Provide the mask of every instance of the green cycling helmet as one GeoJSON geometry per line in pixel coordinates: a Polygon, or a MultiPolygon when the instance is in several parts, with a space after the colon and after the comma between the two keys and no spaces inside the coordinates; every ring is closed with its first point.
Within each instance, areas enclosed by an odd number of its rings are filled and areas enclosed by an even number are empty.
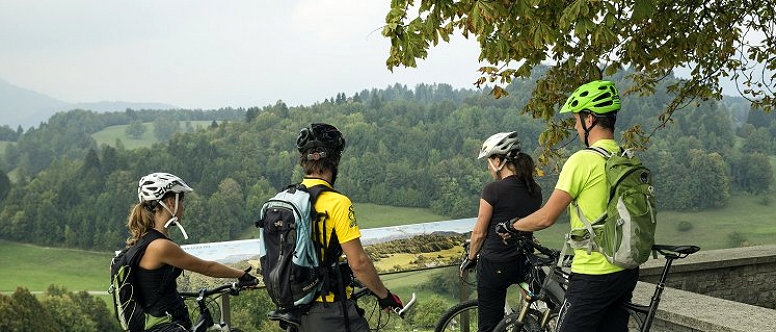
{"type": "Polygon", "coordinates": [[[619,111],[621,106],[620,97],[618,91],[613,82],[602,80],[597,80],[579,86],[571,95],[561,109],[559,113],[578,113],[586,110],[596,114],[605,114],[619,111]]]}

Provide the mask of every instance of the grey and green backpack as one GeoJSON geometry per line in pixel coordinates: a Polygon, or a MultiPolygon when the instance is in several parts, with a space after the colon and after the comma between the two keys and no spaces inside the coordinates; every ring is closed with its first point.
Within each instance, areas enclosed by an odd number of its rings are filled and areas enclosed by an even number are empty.
{"type": "Polygon", "coordinates": [[[651,254],[656,227],[655,191],[652,182],[652,174],[632,152],[621,148],[619,153],[613,153],[598,147],[587,148],[596,152],[605,158],[606,181],[609,189],[609,193],[606,210],[600,217],[592,221],[588,221],[575,201],[572,202],[573,209],[585,226],[573,229],[566,237],[567,247],[586,250],[589,255],[593,250],[602,253],[610,263],[628,269],[634,268],[645,262],[651,254]]]}

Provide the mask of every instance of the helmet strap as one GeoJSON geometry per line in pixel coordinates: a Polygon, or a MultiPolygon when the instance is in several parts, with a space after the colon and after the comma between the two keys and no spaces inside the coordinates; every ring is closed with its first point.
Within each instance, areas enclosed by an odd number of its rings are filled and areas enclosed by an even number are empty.
{"type": "Polygon", "coordinates": [[[590,112],[588,111],[582,111],[584,112],[580,112],[580,121],[583,129],[585,133],[584,138],[584,142],[587,148],[590,146],[589,141],[589,134],[593,127],[597,124],[598,120],[598,118],[590,112]],[[590,127],[588,128],[586,124],[586,120],[588,116],[593,116],[594,119],[590,127]]]}
{"type": "Polygon", "coordinates": [[[176,225],[184,236],[184,239],[188,239],[188,235],[182,225],[178,222],[178,218],[176,214],[178,210],[179,200],[179,193],[175,193],[175,202],[174,209],[172,212],[163,201],[159,200],[159,204],[167,211],[171,214],[171,218],[165,223],[164,228],[166,229],[172,225],[176,225]]]}
{"type": "Polygon", "coordinates": [[[487,158],[487,161],[491,168],[492,169],[493,169],[497,177],[500,179],[501,177],[500,173],[503,168],[506,164],[506,160],[504,158],[502,161],[499,167],[497,169],[493,163],[491,158],[487,158]]]}

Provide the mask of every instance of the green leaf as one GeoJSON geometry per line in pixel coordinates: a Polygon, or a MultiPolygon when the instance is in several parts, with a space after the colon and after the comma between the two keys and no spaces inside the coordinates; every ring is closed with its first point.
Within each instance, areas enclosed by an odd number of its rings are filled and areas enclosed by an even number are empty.
{"type": "Polygon", "coordinates": [[[655,13],[657,9],[656,0],[635,0],[633,8],[633,13],[631,19],[636,22],[643,21],[648,19],[652,17],[655,13]]]}

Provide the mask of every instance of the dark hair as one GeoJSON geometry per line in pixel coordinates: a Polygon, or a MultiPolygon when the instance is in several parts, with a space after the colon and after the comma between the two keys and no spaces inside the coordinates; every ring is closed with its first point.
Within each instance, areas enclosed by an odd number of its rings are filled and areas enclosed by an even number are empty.
{"type": "Polygon", "coordinates": [[[535,170],[535,165],[533,159],[527,154],[520,152],[512,158],[506,160],[513,165],[513,171],[516,177],[524,182],[530,195],[535,196],[541,194],[541,188],[535,180],[534,176],[535,170]]]}
{"type": "Polygon", "coordinates": [[[580,113],[583,116],[591,115],[595,117],[595,124],[605,129],[610,129],[613,133],[615,129],[616,117],[617,112],[614,112],[602,114],[597,114],[586,110],[580,113]]]}
{"type": "Polygon", "coordinates": [[[316,148],[309,150],[305,153],[300,155],[299,163],[302,168],[305,175],[314,174],[320,174],[327,170],[334,172],[337,170],[341,157],[340,153],[326,148],[316,148]],[[325,156],[326,157],[314,158],[316,154],[325,156]]]}

